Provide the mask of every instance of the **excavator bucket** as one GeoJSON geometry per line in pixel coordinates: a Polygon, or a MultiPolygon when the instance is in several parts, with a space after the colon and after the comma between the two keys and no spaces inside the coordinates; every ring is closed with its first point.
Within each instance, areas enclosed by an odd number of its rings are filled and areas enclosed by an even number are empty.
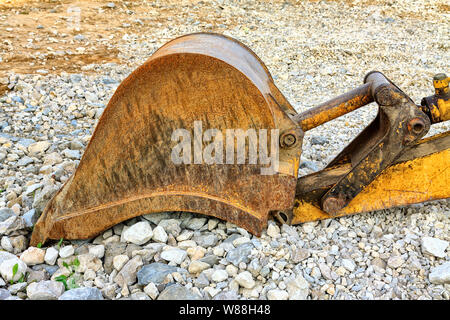
{"type": "Polygon", "coordinates": [[[238,41],[221,35],[201,33],[184,36],[168,42],[120,84],[104,111],[76,171],[49,202],[33,230],[31,245],[43,243],[48,239],[80,239],[92,237],[122,221],[141,215],[156,212],[189,211],[216,217],[233,223],[259,236],[267,221],[270,211],[290,209],[294,203],[303,131],[290,117],[296,112],[276,87],[266,67],[254,53],[238,41]],[[240,148],[239,141],[245,141],[244,148],[240,148]],[[255,136],[258,142],[255,148],[255,136]]]}

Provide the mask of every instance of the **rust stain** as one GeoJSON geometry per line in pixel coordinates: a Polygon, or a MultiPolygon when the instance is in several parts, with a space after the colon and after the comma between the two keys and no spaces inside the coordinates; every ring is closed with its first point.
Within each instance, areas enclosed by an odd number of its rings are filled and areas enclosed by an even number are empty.
{"type": "Polygon", "coordinates": [[[362,86],[328,101],[320,105],[295,116],[295,120],[300,123],[303,131],[307,131],[312,129],[338,117],[348,113],[368,104],[373,101],[372,95],[370,94],[371,84],[367,83],[362,86]]]}

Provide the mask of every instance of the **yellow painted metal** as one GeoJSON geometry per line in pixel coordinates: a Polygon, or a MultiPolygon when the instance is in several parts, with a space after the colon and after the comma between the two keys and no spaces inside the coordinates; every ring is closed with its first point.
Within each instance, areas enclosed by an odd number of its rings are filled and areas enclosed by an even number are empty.
{"type": "Polygon", "coordinates": [[[449,89],[450,77],[448,77],[444,74],[436,74],[433,80],[433,85],[435,89],[435,93],[437,100],[436,99],[437,108],[433,108],[432,112],[432,116],[437,119],[440,119],[440,121],[445,121],[450,120],[450,103],[449,94],[450,90],[449,89]]]}
{"type": "Polygon", "coordinates": [[[305,132],[348,113],[368,104],[374,101],[370,93],[371,87],[371,83],[367,83],[351,91],[330,100],[316,107],[307,110],[307,111],[297,115],[293,118],[301,125],[303,131],[305,132]]]}
{"type": "Polygon", "coordinates": [[[443,74],[437,74],[433,80],[433,84],[435,89],[435,93],[438,94],[443,95],[448,93],[449,91],[449,89],[450,77],[447,77],[443,74]]]}
{"type": "Polygon", "coordinates": [[[438,99],[437,102],[437,108],[439,111],[439,119],[441,119],[441,121],[445,121],[450,120],[450,100],[440,99],[438,99]]]}
{"type": "MultiPolygon", "coordinates": [[[[388,168],[360,193],[345,207],[339,211],[335,217],[343,216],[360,213],[401,206],[433,200],[450,198],[450,148],[445,150],[412,160],[399,163],[388,168]]],[[[310,221],[332,218],[330,215],[323,211],[318,207],[308,202],[296,199],[293,214],[292,224],[297,224],[310,221]]]]}

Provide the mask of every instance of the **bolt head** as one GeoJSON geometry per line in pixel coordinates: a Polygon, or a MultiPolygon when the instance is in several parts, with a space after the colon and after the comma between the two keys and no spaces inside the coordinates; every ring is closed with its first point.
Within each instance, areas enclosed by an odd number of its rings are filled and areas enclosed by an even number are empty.
{"type": "Polygon", "coordinates": [[[291,133],[286,133],[288,134],[283,135],[281,139],[281,143],[282,147],[292,147],[297,141],[297,139],[295,135],[291,133]]]}
{"type": "Polygon", "coordinates": [[[345,204],[345,198],[343,197],[336,196],[331,195],[329,196],[323,200],[322,205],[323,210],[333,216],[335,216],[339,210],[343,208],[345,204]]]}

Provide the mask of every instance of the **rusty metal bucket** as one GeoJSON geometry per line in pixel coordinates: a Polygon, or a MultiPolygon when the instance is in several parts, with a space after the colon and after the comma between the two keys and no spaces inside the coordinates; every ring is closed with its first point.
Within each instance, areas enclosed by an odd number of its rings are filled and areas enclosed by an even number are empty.
{"type": "MultiPolygon", "coordinates": [[[[51,239],[80,239],[92,237],[120,222],[137,216],[154,212],[189,211],[216,217],[236,224],[257,235],[266,227],[269,211],[291,209],[294,201],[302,138],[301,128],[290,118],[296,112],[276,87],[266,67],[254,53],[236,40],[216,34],[192,34],[170,41],[158,50],[141,66],[119,85],[100,119],[75,173],[49,202],[34,228],[31,245],[51,239]],[[274,174],[261,174],[261,168],[267,168],[268,164],[204,163],[176,164],[170,159],[176,142],[171,137],[175,130],[182,129],[195,134],[195,121],[201,121],[204,131],[211,128],[217,129],[225,135],[225,129],[260,130],[280,129],[279,166],[274,174]]],[[[193,150],[192,155],[194,159],[200,155],[193,150]]]]}

